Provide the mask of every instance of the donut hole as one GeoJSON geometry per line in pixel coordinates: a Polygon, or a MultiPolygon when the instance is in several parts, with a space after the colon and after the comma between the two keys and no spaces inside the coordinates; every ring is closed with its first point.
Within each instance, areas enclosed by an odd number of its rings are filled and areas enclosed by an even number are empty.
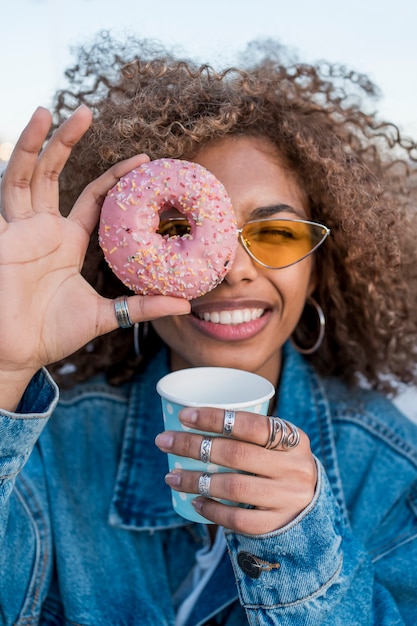
{"type": "Polygon", "coordinates": [[[174,207],[168,206],[161,209],[159,213],[159,225],[157,231],[158,234],[167,239],[186,236],[191,234],[191,225],[186,216],[179,211],[174,207]]]}

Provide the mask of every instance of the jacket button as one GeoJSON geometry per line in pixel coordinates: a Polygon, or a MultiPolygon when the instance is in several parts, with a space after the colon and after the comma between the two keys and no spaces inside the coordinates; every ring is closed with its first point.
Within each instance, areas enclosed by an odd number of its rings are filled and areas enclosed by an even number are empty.
{"type": "Polygon", "coordinates": [[[259,577],[261,573],[262,568],[257,558],[249,553],[245,552],[240,552],[237,557],[238,564],[241,569],[245,574],[254,579],[259,577]]]}

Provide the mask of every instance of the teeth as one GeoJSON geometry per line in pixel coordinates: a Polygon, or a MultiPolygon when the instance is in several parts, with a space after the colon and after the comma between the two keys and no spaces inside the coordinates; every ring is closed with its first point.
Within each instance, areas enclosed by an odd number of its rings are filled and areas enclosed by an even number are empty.
{"type": "Polygon", "coordinates": [[[260,308],[251,309],[247,308],[248,309],[241,309],[210,312],[198,313],[198,317],[208,322],[215,323],[236,325],[254,320],[259,318],[264,314],[264,309],[260,308]]]}

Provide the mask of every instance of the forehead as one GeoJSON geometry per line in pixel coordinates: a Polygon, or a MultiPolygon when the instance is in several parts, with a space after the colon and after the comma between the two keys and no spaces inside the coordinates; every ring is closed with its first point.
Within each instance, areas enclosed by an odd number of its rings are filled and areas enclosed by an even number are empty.
{"type": "Polygon", "coordinates": [[[306,195],[298,182],[295,174],[284,163],[277,150],[267,139],[247,137],[228,137],[228,138],[208,144],[199,151],[194,160],[210,170],[224,185],[230,197],[238,219],[246,220],[258,217],[260,209],[268,211],[271,206],[286,205],[291,208],[302,217],[308,217],[308,205],[306,195]]]}

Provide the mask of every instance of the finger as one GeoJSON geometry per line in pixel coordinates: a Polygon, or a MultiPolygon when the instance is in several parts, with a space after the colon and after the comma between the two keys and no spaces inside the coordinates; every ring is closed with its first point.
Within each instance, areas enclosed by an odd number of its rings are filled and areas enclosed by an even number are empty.
{"type": "Polygon", "coordinates": [[[2,191],[2,204],[5,217],[7,221],[29,217],[33,212],[46,211],[58,212],[59,196],[58,178],[75,144],[87,130],[91,122],[92,113],[86,106],[82,105],[58,128],[44,148],[42,147],[51,125],[51,115],[49,111],[41,107],[36,110],[20,137],[14,150],[3,178],[2,191]]]}
{"type": "Polygon", "coordinates": [[[123,176],[133,169],[149,161],[149,157],[143,153],[126,160],[122,161],[111,167],[108,171],[92,182],[85,188],[77,200],[69,215],[69,219],[80,224],[90,235],[98,222],[100,213],[104,199],[107,193],[118,181],[123,176]]]}
{"type": "Polygon", "coordinates": [[[69,157],[74,146],[81,138],[89,128],[92,118],[92,113],[88,107],[81,105],[74,113],[57,128],[39,156],[33,173],[31,185],[34,211],[58,212],[59,204],[59,177],[69,157]]]}
{"type": "MultiPolygon", "coordinates": [[[[132,323],[152,320],[171,315],[182,315],[190,313],[190,303],[184,299],[167,296],[156,296],[132,296],[127,299],[129,314],[132,323]]],[[[104,334],[113,331],[119,327],[115,311],[114,301],[105,299],[101,299],[99,303],[98,318],[97,324],[98,334],[104,334]]]]}
{"type": "MultiPolygon", "coordinates": [[[[265,471],[270,476],[275,475],[277,465],[271,457],[271,452],[251,443],[218,437],[213,437],[210,455],[210,463],[220,465],[225,467],[250,473],[266,475],[265,471]]],[[[156,443],[161,450],[180,456],[196,459],[200,459],[200,453],[203,436],[177,431],[167,431],[156,437],[156,443]]]]}
{"type": "MultiPolygon", "coordinates": [[[[243,411],[236,411],[232,433],[232,438],[254,443],[260,446],[266,445],[269,433],[269,422],[267,417],[265,416],[243,411]]],[[[185,408],[179,414],[179,418],[182,424],[195,429],[210,432],[222,434],[224,426],[225,412],[223,409],[208,408],[185,408]]]]}
{"type": "MultiPolygon", "coordinates": [[[[249,475],[245,473],[227,472],[217,472],[210,470],[210,497],[231,501],[237,505],[241,504],[264,508],[278,509],[285,505],[286,498],[291,497],[292,507],[297,497],[296,489],[291,489],[291,495],[287,495],[289,490],[282,476],[275,480],[258,476],[249,475]]],[[[202,472],[176,469],[168,473],[165,478],[165,482],[174,490],[199,495],[199,480],[202,472]]],[[[301,498],[303,504],[305,499],[301,498]]]]}
{"type": "MultiPolygon", "coordinates": [[[[242,532],[253,532],[257,534],[274,530],[287,524],[296,518],[313,501],[315,490],[310,487],[310,481],[292,480],[292,477],[282,475],[281,480],[272,480],[250,475],[226,472],[210,473],[210,481],[209,486],[210,498],[200,497],[194,500],[193,504],[203,516],[229,528],[238,529],[242,532]],[[240,512],[243,506],[243,510],[258,511],[259,515],[242,516],[240,512]],[[219,498],[222,502],[222,507],[216,505],[219,498]]],[[[175,470],[166,476],[166,481],[173,489],[193,494],[199,492],[199,480],[202,473],[179,470],[175,470]]]]}
{"type": "Polygon", "coordinates": [[[48,110],[42,107],[38,107],[20,136],[13,151],[1,181],[1,203],[3,215],[7,221],[23,218],[31,215],[33,211],[30,186],[34,168],[51,124],[51,115],[48,110]]]}
{"type": "Polygon", "coordinates": [[[258,535],[272,532],[283,527],[292,521],[296,516],[289,516],[287,513],[269,509],[269,510],[254,509],[224,504],[210,498],[201,497],[197,497],[192,503],[200,515],[218,525],[236,532],[252,535],[258,535]]]}
{"type": "MultiPolygon", "coordinates": [[[[233,438],[251,442],[261,446],[266,443],[269,430],[268,425],[268,418],[265,416],[243,411],[236,411],[232,433],[233,438]]],[[[224,426],[225,413],[224,409],[212,408],[186,408],[180,411],[179,418],[182,424],[202,431],[222,434],[224,426]]]]}
{"type": "MultiPolygon", "coordinates": [[[[279,454],[273,450],[268,450],[255,444],[217,436],[212,438],[210,453],[210,464],[217,464],[228,468],[275,479],[284,473],[290,474],[294,472],[307,477],[315,475],[315,465],[311,451],[308,437],[304,435],[297,447],[285,454],[279,454]]],[[[201,460],[201,444],[205,437],[181,431],[167,431],[157,436],[156,444],[162,451],[180,456],[201,460]]]]}

